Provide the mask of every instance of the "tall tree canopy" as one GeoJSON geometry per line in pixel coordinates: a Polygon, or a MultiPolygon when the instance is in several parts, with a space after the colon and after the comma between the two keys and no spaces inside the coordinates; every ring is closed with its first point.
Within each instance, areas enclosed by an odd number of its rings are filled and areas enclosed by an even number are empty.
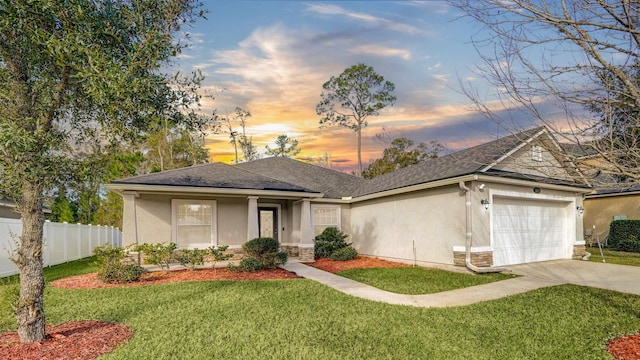
{"type": "MultiPolygon", "coordinates": [[[[640,48],[640,2],[627,0],[604,1],[580,0],[541,1],[527,0],[502,1],[498,0],[450,0],[451,4],[487,28],[489,36],[485,38],[477,36],[472,41],[484,61],[478,68],[480,76],[496,89],[497,103],[526,110],[532,117],[553,130],[561,141],[574,143],[582,149],[575,154],[588,154],[601,160],[578,163],[593,175],[603,174],[633,183],[640,181],[640,142],[637,135],[628,136],[630,130],[640,128],[640,86],[638,71],[640,48]],[[566,121],[546,117],[544,108],[556,104],[566,116],[566,121]]],[[[486,101],[487,96],[466,85],[464,90],[479,111],[492,120],[511,130],[518,131],[512,120],[504,117],[495,105],[486,101]]]]}
{"type": "Polygon", "coordinates": [[[432,141],[428,144],[422,143],[413,148],[414,142],[407,138],[402,137],[394,139],[391,143],[391,146],[383,150],[382,157],[371,162],[363,172],[362,177],[369,179],[400,169],[430,159],[437,158],[439,153],[445,149],[443,145],[436,141],[432,141]]]}
{"type": "Polygon", "coordinates": [[[277,157],[293,157],[299,154],[301,150],[298,146],[298,141],[295,139],[289,137],[285,134],[283,134],[278,136],[275,142],[276,147],[272,149],[268,146],[266,146],[266,154],[271,155],[277,157]]]}
{"type": "Polygon", "coordinates": [[[361,176],[362,172],[361,146],[362,142],[362,129],[368,125],[367,117],[378,115],[380,111],[386,107],[394,104],[396,97],[392,94],[395,89],[395,85],[389,81],[385,81],[383,76],[377,74],[371,66],[360,63],[346,69],[337,77],[333,76],[323,84],[323,91],[321,95],[321,100],[316,107],[316,113],[321,116],[320,125],[338,125],[351,129],[357,133],[358,176],[361,176]]]}
{"type": "Polygon", "coordinates": [[[23,223],[19,246],[15,258],[20,274],[20,292],[16,307],[19,336],[24,343],[45,339],[45,318],[43,309],[42,236],[44,219],[42,210],[44,194],[57,186],[63,177],[74,173],[72,159],[81,159],[86,149],[95,144],[118,143],[132,139],[161,119],[184,123],[196,123],[199,117],[189,109],[199,100],[193,88],[198,85],[189,78],[176,77],[163,73],[172,58],[184,48],[185,43],[175,37],[183,26],[203,15],[199,4],[189,0],[104,0],[24,1],[0,0],[0,163],[2,184],[15,200],[23,223]]]}

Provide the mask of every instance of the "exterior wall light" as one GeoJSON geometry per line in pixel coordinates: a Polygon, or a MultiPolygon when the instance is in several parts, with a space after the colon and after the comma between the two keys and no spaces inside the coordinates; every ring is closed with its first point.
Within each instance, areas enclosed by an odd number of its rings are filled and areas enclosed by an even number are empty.
{"type": "Polygon", "coordinates": [[[486,211],[487,210],[488,210],[490,203],[488,199],[481,199],[481,203],[486,211]]]}
{"type": "Polygon", "coordinates": [[[581,215],[582,216],[584,212],[584,207],[580,205],[576,207],[577,212],[578,210],[579,215],[581,215]]]}

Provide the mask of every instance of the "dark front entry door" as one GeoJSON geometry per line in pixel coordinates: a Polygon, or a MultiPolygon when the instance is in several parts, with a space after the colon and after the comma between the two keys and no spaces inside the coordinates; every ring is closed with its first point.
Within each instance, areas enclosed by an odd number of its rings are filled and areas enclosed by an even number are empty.
{"type": "Polygon", "coordinates": [[[271,207],[258,207],[259,217],[259,237],[270,237],[278,240],[278,220],[277,208],[271,207]]]}

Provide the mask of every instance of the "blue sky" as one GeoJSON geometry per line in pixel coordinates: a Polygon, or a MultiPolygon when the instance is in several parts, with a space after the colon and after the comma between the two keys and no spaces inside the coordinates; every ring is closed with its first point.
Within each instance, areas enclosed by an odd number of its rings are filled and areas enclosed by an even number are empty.
{"type": "MultiPolygon", "coordinates": [[[[206,76],[202,91],[215,95],[215,100],[205,99],[203,106],[205,113],[216,109],[219,114],[231,113],[238,106],[250,111],[252,116],[248,121],[247,131],[261,151],[281,134],[286,134],[298,140],[302,149],[301,158],[330,154],[333,166],[343,170],[353,170],[356,160],[356,134],[347,129],[337,127],[319,128],[319,116],[315,114],[315,106],[319,101],[323,83],[349,66],[362,62],[373,67],[377,72],[396,85],[397,103],[369,121],[369,126],[363,130],[363,159],[365,163],[380,156],[384,145],[372,139],[385,127],[392,137],[405,136],[417,142],[438,140],[451,150],[458,150],[496,137],[497,126],[470,111],[466,97],[460,94],[460,81],[477,86],[480,92],[489,91],[473,72],[480,59],[471,43],[471,37],[483,37],[480,27],[441,1],[369,1],[310,2],[286,1],[205,1],[209,14],[189,31],[193,45],[178,58],[177,67],[183,71],[201,70],[206,76]]],[[[232,148],[225,134],[208,136],[207,141],[213,161],[231,161],[232,148]]]]}

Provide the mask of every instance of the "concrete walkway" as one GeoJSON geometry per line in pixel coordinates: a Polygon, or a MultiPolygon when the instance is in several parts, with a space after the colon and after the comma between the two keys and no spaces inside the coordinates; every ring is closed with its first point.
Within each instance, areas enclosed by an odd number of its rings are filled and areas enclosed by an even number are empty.
{"type": "Polygon", "coordinates": [[[433,294],[417,295],[408,295],[389,292],[311,267],[298,262],[290,261],[282,267],[302,277],[316,281],[347,294],[370,300],[384,302],[391,304],[408,305],[419,307],[451,307],[468,305],[484,301],[492,300],[533,290],[544,287],[569,283],[574,284],[608,289],[640,295],[640,267],[593,263],[574,260],[562,260],[548,262],[519,265],[511,267],[512,272],[521,276],[517,278],[505,280],[487,284],[433,294]]]}

